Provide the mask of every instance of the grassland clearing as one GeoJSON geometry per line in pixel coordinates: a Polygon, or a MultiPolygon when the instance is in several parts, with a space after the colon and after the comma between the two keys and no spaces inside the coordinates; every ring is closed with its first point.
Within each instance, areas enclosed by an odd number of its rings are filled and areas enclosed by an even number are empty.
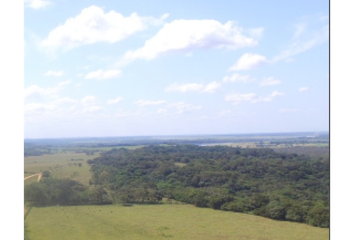
{"type": "Polygon", "coordinates": [[[281,240],[322,240],[329,239],[329,230],[310,226],[305,224],[277,221],[246,214],[227,212],[203,208],[199,208],[189,205],[167,204],[157,205],[134,205],[130,207],[124,207],[119,205],[55,207],[37,208],[33,207],[25,221],[28,226],[29,238],[38,240],[55,239],[65,240],[70,239],[84,240],[97,239],[129,239],[133,240],[164,239],[182,239],[187,240],[197,239],[212,240],[216,239],[281,240]]]}
{"type": "Polygon", "coordinates": [[[174,164],[177,166],[182,167],[188,165],[186,163],[182,163],[178,162],[174,164]]]}
{"type": "Polygon", "coordinates": [[[91,176],[90,171],[90,167],[87,163],[87,159],[92,159],[98,156],[99,152],[94,155],[87,155],[83,153],[65,152],[67,153],[59,153],[47,155],[24,157],[24,165],[25,177],[34,174],[48,170],[51,173],[52,177],[59,178],[71,178],[76,180],[86,185],[90,184],[88,183],[91,176]]]}

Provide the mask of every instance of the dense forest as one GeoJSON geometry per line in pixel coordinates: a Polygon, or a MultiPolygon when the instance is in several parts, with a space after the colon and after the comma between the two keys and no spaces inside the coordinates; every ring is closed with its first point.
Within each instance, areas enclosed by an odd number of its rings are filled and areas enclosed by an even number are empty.
{"type": "Polygon", "coordinates": [[[218,210],[240,212],[262,216],[278,220],[301,222],[320,227],[329,227],[329,162],[328,147],[322,147],[280,148],[276,150],[265,148],[245,148],[222,146],[172,145],[165,146],[151,145],[132,150],[117,148],[101,153],[100,157],[87,161],[91,166],[92,177],[90,181],[90,186],[85,186],[74,180],[51,178],[49,172],[44,174],[41,182],[25,186],[25,200],[35,206],[109,204],[117,202],[127,205],[135,203],[155,204],[160,203],[163,198],[191,204],[200,207],[212,208],[218,210]]]}
{"type": "Polygon", "coordinates": [[[91,165],[92,177],[91,184],[103,186],[113,192],[114,200],[125,203],[157,203],[163,198],[173,199],[179,201],[192,204],[198,207],[206,207],[221,210],[249,213],[279,220],[302,222],[321,227],[329,227],[329,162],[328,158],[319,157],[280,152],[268,149],[235,148],[224,146],[216,146],[204,147],[193,145],[159,146],[154,145],[132,150],[122,148],[109,150],[99,157],[87,162],[91,165]]]}

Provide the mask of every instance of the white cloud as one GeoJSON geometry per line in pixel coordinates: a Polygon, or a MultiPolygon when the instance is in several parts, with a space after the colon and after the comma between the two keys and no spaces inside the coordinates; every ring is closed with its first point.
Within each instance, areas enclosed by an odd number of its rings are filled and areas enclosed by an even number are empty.
{"type": "Polygon", "coordinates": [[[123,98],[122,97],[118,97],[114,99],[112,99],[107,101],[108,104],[115,104],[121,102],[123,98]]]}
{"type": "Polygon", "coordinates": [[[309,87],[302,87],[297,90],[300,92],[304,92],[309,90],[309,87]]]}
{"type": "Polygon", "coordinates": [[[56,108],[56,106],[52,104],[47,104],[39,103],[33,102],[35,103],[30,103],[26,104],[24,108],[25,112],[25,114],[40,114],[49,110],[55,110],[56,108]]]}
{"type": "Polygon", "coordinates": [[[177,110],[177,114],[188,113],[190,113],[195,110],[199,110],[203,107],[181,102],[176,102],[178,103],[173,103],[168,106],[171,108],[175,108],[177,110]]]}
{"type": "Polygon", "coordinates": [[[229,109],[227,110],[222,110],[218,115],[218,116],[222,116],[229,115],[233,112],[229,109]]]}
{"type": "Polygon", "coordinates": [[[137,119],[149,119],[149,117],[160,113],[156,112],[148,111],[144,108],[140,108],[135,111],[127,111],[123,109],[120,109],[114,116],[114,117],[121,118],[130,118],[130,120],[137,119]]]}
{"type": "Polygon", "coordinates": [[[237,104],[243,102],[249,102],[255,100],[257,96],[255,93],[251,93],[243,94],[235,93],[237,94],[231,94],[226,96],[225,99],[226,101],[233,102],[235,104],[237,104]]]}
{"type": "Polygon", "coordinates": [[[44,8],[52,3],[50,1],[40,0],[24,0],[24,2],[26,5],[26,6],[36,10],[39,9],[44,8]]]}
{"type": "Polygon", "coordinates": [[[162,100],[160,101],[154,101],[142,100],[138,100],[140,101],[136,101],[135,104],[141,107],[147,106],[150,105],[158,105],[166,103],[166,102],[162,100]]]}
{"type": "Polygon", "coordinates": [[[282,96],[286,94],[277,91],[273,91],[271,94],[265,97],[260,97],[258,96],[254,93],[240,94],[238,93],[234,94],[230,94],[225,97],[225,100],[234,104],[238,104],[242,102],[249,102],[253,103],[262,102],[269,102],[273,100],[273,98],[277,97],[278,96],[282,96]]]}
{"type": "Polygon", "coordinates": [[[295,108],[291,109],[281,109],[278,111],[282,113],[293,112],[297,112],[300,110],[298,109],[295,108]]]}
{"type": "Polygon", "coordinates": [[[220,88],[220,83],[219,83],[215,81],[213,82],[212,82],[206,85],[203,89],[204,92],[213,93],[218,89],[220,88]]]}
{"type": "Polygon", "coordinates": [[[59,98],[51,102],[53,104],[58,105],[72,103],[77,103],[78,101],[74,99],[67,97],[63,97],[65,98],[59,98]]]}
{"type": "Polygon", "coordinates": [[[63,48],[65,51],[82,45],[93,44],[97,42],[104,42],[113,43],[120,41],[137,32],[144,30],[148,24],[155,24],[159,23],[159,20],[151,17],[141,17],[136,13],[132,13],[130,16],[126,17],[112,10],[106,13],[102,8],[95,6],[91,6],[82,10],[81,13],[73,18],[69,18],[64,24],[57,27],[49,33],[49,35],[42,42],[42,47],[59,48],[63,48]]]}
{"type": "Polygon", "coordinates": [[[157,26],[165,23],[164,21],[170,16],[168,15],[170,14],[167,13],[163,14],[160,18],[148,17],[142,17],[146,23],[157,26]]]}
{"type": "Polygon", "coordinates": [[[34,96],[48,96],[56,93],[60,91],[63,87],[71,82],[71,80],[66,80],[68,81],[60,82],[57,86],[50,88],[42,88],[36,85],[32,85],[26,88],[24,91],[25,98],[28,98],[34,96]]]}
{"type": "Polygon", "coordinates": [[[54,71],[51,70],[47,71],[45,74],[44,72],[44,76],[52,76],[56,77],[63,76],[64,74],[64,72],[62,71],[54,71]]]}
{"type": "Polygon", "coordinates": [[[91,105],[95,103],[97,98],[94,96],[87,96],[83,98],[82,98],[81,102],[83,106],[87,106],[91,105]]]}
{"type": "Polygon", "coordinates": [[[223,82],[242,82],[247,83],[245,82],[250,82],[252,81],[249,76],[250,75],[241,75],[237,73],[234,74],[230,76],[226,76],[223,78],[223,82]]]}
{"type": "Polygon", "coordinates": [[[259,87],[260,86],[269,86],[281,84],[282,81],[280,80],[278,80],[272,77],[269,77],[265,79],[260,83],[259,87]]]}
{"type": "Polygon", "coordinates": [[[306,22],[301,22],[299,23],[298,23],[294,25],[295,29],[295,32],[293,38],[294,39],[298,38],[305,30],[307,26],[306,22]]]}
{"type": "Polygon", "coordinates": [[[256,68],[267,63],[268,62],[266,58],[267,57],[265,57],[261,55],[249,53],[245,53],[247,54],[242,55],[240,59],[234,65],[229,68],[229,72],[230,71],[249,70],[255,68],[256,68]]]}
{"type": "Polygon", "coordinates": [[[165,114],[169,111],[166,109],[158,109],[157,112],[157,114],[165,114]]]}
{"type": "Polygon", "coordinates": [[[61,82],[57,85],[60,87],[67,85],[71,83],[71,80],[68,80],[66,81],[61,82]]]}
{"type": "Polygon", "coordinates": [[[81,101],[82,107],[83,105],[83,109],[82,113],[91,113],[96,112],[102,110],[102,107],[98,105],[96,99],[98,99],[94,96],[85,96],[81,101]]]}
{"type": "Polygon", "coordinates": [[[251,36],[258,39],[262,37],[263,36],[264,28],[255,28],[253,29],[247,30],[247,31],[249,34],[251,36]]]}
{"type": "Polygon", "coordinates": [[[120,77],[121,73],[121,71],[119,70],[107,70],[105,71],[101,69],[99,70],[88,73],[85,77],[85,79],[93,79],[102,80],[114,78],[120,77]]]}
{"type": "Polygon", "coordinates": [[[174,91],[177,92],[183,92],[183,93],[187,92],[191,92],[195,91],[213,93],[218,89],[220,88],[220,83],[219,83],[215,81],[205,85],[201,84],[194,83],[182,84],[174,83],[168,86],[165,90],[165,91],[170,92],[174,91]]]}
{"type": "Polygon", "coordinates": [[[273,91],[271,94],[265,97],[260,97],[252,102],[269,102],[273,100],[273,98],[277,97],[278,96],[282,96],[286,94],[277,91],[273,91]]]}
{"type": "Polygon", "coordinates": [[[285,60],[303,52],[307,51],[316,46],[320,44],[329,40],[329,26],[328,19],[325,21],[323,21],[324,17],[322,16],[316,18],[310,16],[302,18],[300,22],[294,25],[295,30],[294,31],[294,35],[290,42],[289,46],[284,50],[277,55],[272,59],[272,62],[276,62],[278,61],[285,60]]]}
{"type": "Polygon", "coordinates": [[[161,30],[152,38],[146,41],[143,47],[134,51],[130,51],[126,53],[124,58],[127,62],[139,59],[151,60],[165,54],[177,52],[189,53],[196,49],[209,49],[213,48],[222,49],[231,49],[233,50],[256,45],[257,41],[242,34],[243,30],[242,28],[236,26],[234,22],[230,21],[224,24],[214,20],[185,20],[181,19],[165,24],[161,30]]]}
{"type": "Polygon", "coordinates": [[[165,89],[165,91],[170,92],[174,91],[181,92],[198,91],[202,90],[204,85],[195,83],[183,84],[181,85],[177,83],[174,83],[170,85],[165,89]]]}
{"type": "Polygon", "coordinates": [[[88,106],[84,108],[83,113],[91,113],[96,112],[102,110],[102,107],[94,105],[95,106],[88,106]]]}

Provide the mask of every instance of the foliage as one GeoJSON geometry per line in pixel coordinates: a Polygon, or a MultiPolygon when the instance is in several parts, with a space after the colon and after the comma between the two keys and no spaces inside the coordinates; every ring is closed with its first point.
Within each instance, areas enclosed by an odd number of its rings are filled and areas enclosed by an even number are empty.
{"type": "Polygon", "coordinates": [[[100,157],[87,161],[91,166],[92,176],[91,183],[104,186],[114,192],[116,201],[125,202],[158,202],[164,197],[187,203],[191,203],[198,207],[205,207],[230,211],[245,212],[252,212],[257,215],[279,220],[284,220],[308,223],[315,226],[326,227],[328,220],[324,210],[312,210],[319,202],[323,203],[325,208],[329,206],[329,159],[320,159],[292,153],[276,152],[271,149],[234,148],[225,146],[216,146],[204,147],[193,145],[157,146],[152,145],[133,150],[128,150],[123,148],[115,149],[102,153],[100,157]]]}
{"type": "Polygon", "coordinates": [[[45,178],[40,182],[25,186],[24,195],[25,199],[31,203],[35,206],[41,206],[68,205],[75,205],[98,204],[108,204],[112,203],[112,202],[107,193],[102,187],[95,187],[90,188],[81,184],[76,181],[68,179],[61,179],[45,178]]]}

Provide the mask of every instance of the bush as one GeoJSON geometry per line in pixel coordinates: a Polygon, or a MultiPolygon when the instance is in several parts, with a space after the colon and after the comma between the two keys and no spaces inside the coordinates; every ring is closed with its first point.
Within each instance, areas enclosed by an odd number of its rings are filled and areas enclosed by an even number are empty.
{"type": "Polygon", "coordinates": [[[50,177],[50,172],[47,170],[46,170],[42,172],[42,177],[50,177]]]}
{"type": "Polygon", "coordinates": [[[34,183],[25,187],[24,195],[26,200],[31,201],[34,206],[53,206],[58,204],[63,205],[74,205],[97,204],[109,204],[113,202],[109,197],[106,191],[102,188],[94,188],[90,189],[74,180],[66,179],[55,179],[47,178],[42,181],[38,183],[34,183]]]}
{"type": "Polygon", "coordinates": [[[310,210],[306,218],[306,222],[311,225],[324,228],[328,228],[329,226],[329,207],[319,206],[317,205],[310,210]]]}

